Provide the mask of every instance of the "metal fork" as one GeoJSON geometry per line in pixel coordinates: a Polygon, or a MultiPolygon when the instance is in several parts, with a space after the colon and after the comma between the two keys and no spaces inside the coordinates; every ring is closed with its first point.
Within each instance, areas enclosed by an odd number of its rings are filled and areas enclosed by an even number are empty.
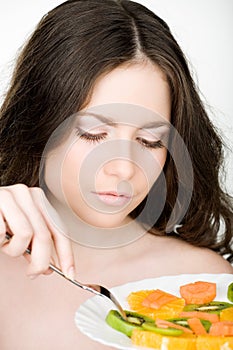
{"type": "MultiPolygon", "coordinates": [[[[104,287],[100,285],[92,284],[84,284],[74,279],[71,279],[66,276],[59,268],[52,264],[49,264],[49,268],[63,277],[70,282],[79,287],[90,292],[100,296],[105,297],[111,300],[117,308],[121,315],[123,319],[127,320],[127,317],[125,312],[120,304],[116,298],[112,293],[111,291],[104,287]]],[[[13,237],[7,233],[5,238],[9,240],[13,237]]],[[[31,254],[31,250],[27,247],[26,252],[27,254],[31,254]]]]}

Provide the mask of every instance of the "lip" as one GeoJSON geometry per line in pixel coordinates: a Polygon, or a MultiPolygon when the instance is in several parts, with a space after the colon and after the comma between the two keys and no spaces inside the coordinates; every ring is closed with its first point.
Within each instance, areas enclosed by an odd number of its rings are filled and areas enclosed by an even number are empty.
{"type": "Polygon", "coordinates": [[[130,195],[126,193],[120,193],[113,191],[105,191],[101,192],[91,192],[93,193],[97,196],[99,200],[103,202],[105,204],[115,206],[123,206],[127,204],[132,199],[132,195],[130,195]]]}

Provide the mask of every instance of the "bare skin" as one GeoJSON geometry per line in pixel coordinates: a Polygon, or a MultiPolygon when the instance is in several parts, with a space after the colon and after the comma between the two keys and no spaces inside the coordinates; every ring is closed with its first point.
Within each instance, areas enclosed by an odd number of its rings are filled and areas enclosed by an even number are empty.
{"type": "MultiPolygon", "coordinates": [[[[133,243],[116,249],[95,249],[75,244],[71,247],[65,236],[58,233],[50,218],[44,206],[47,200],[43,196],[40,188],[29,188],[21,184],[0,188],[0,350],[67,350],[83,349],[88,350],[108,348],[91,340],[78,331],[74,323],[74,314],[80,304],[92,296],[89,293],[78,288],[55,274],[44,276],[52,259],[54,250],[63,272],[70,277],[74,272],[73,265],[75,260],[76,278],[82,282],[102,284],[109,288],[132,281],[164,275],[174,275],[184,273],[233,273],[232,267],[217,255],[206,249],[199,249],[175,239],[157,237],[147,234],[133,243]],[[30,243],[32,252],[30,265],[22,256],[30,243]],[[9,244],[4,244],[6,231],[12,233],[13,237],[9,244]]],[[[170,93],[167,81],[161,71],[149,62],[129,65],[114,70],[96,83],[93,95],[87,107],[104,106],[114,103],[129,104],[143,107],[154,112],[153,117],[145,113],[139,123],[129,123],[121,119],[128,114],[120,113],[120,119],[115,118],[115,123],[97,122],[94,117],[81,120],[81,129],[85,130],[83,137],[79,136],[70,148],[65,149],[65,143],[51,153],[46,161],[45,178],[51,199],[56,198],[46,208],[51,210],[50,205],[61,215],[57,201],[63,203],[63,198],[59,196],[65,194],[72,210],[83,222],[98,228],[117,228],[128,223],[128,215],[145,197],[162,170],[166,160],[166,147],[158,147],[163,135],[159,127],[148,127],[159,115],[163,116],[165,122],[169,122],[171,108],[170,93]],[[106,142],[118,141],[118,145],[127,144],[128,154],[137,155],[129,146],[136,142],[145,153],[149,154],[149,169],[146,173],[136,164],[141,164],[137,158],[132,159],[122,155],[110,157],[93,171],[91,161],[88,174],[92,174],[95,179],[95,186],[87,181],[77,185],[78,176],[81,172],[84,159],[96,149],[98,158],[98,147],[106,142]],[[112,202],[113,194],[121,183],[128,184],[132,190],[130,204],[122,207],[112,215],[108,215],[110,211],[94,210],[94,205],[87,205],[82,196],[81,186],[87,195],[98,196],[106,200],[106,194],[112,202]],[[99,136],[99,143],[90,141],[86,135],[94,137],[99,136]],[[53,175],[62,174],[61,178],[53,175]]],[[[74,225],[74,231],[83,232],[82,227],[74,225]]],[[[66,214],[62,221],[68,223],[68,218],[66,214]]],[[[85,176],[85,180],[89,180],[89,176],[85,176]]]]}
{"type": "MultiPolygon", "coordinates": [[[[33,280],[26,275],[27,261],[21,257],[13,259],[1,253],[0,258],[0,283],[1,287],[0,310],[0,322],[1,326],[0,337],[0,348],[6,350],[42,350],[62,350],[83,349],[87,350],[112,349],[89,339],[79,331],[74,324],[74,315],[79,305],[93,295],[72,285],[54,273],[49,276],[40,276],[33,280]]],[[[173,238],[152,236],[151,234],[147,234],[135,242],[121,248],[104,250],[90,248],[77,245],[73,247],[76,260],[76,278],[84,282],[99,283],[110,288],[114,286],[141,279],[155,277],[163,275],[173,275],[185,273],[233,273],[233,268],[222,258],[208,249],[196,248],[186,243],[173,238]]]]}

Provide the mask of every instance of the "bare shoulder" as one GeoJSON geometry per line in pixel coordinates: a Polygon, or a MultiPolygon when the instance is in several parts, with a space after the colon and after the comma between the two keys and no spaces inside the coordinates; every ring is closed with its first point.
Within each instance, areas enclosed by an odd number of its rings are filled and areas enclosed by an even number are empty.
{"type": "Polygon", "coordinates": [[[225,259],[217,253],[210,249],[206,248],[196,247],[184,241],[175,238],[171,238],[169,244],[172,244],[174,253],[177,253],[182,261],[185,262],[186,268],[190,270],[190,271],[195,270],[195,272],[216,273],[233,273],[233,266],[225,259]]]}
{"type": "Polygon", "coordinates": [[[160,267],[163,266],[163,274],[173,274],[211,273],[215,274],[222,273],[228,273],[233,274],[233,266],[221,256],[212,250],[206,248],[196,247],[180,239],[173,237],[166,237],[168,236],[160,237],[151,235],[148,238],[150,244],[149,247],[150,255],[149,253],[150,264],[153,262],[159,263],[160,267]]]}

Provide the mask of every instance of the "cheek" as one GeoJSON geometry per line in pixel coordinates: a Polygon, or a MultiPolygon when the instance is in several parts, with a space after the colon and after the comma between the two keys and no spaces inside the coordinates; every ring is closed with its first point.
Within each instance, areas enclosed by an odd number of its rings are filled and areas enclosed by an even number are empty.
{"type": "Polygon", "coordinates": [[[153,161],[151,161],[151,156],[149,159],[148,157],[149,164],[145,164],[145,168],[147,169],[146,173],[148,177],[150,185],[150,187],[152,186],[159,176],[163,170],[163,168],[165,164],[167,156],[167,149],[165,148],[160,148],[162,149],[158,149],[152,152],[151,153],[153,161]]]}
{"type": "Polygon", "coordinates": [[[79,190],[79,175],[82,168],[82,166],[83,162],[88,154],[88,150],[87,148],[80,145],[76,144],[72,146],[72,147],[66,155],[66,156],[63,161],[62,165],[61,178],[61,182],[64,193],[65,194],[70,196],[73,193],[74,196],[79,190]]]}
{"type": "Polygon", "coordinates": [[[63,201],[63,192],[61,184],[62,184],[62,166],[63,158],[59,152],[53,151],[47,156],[47,158],[45,163],[44,180],[44,181],[47,187],[52,194],[57,198],[62,201],[63,201]]]}
{"type": "Polygon", "coordinates": [[[166,148],[162,148],[160,149],[159,149],[155,156],[156,164],[157,162],[158,170],[159,168],[161,172],[165,164],[167,156],[167,150],[166,148]]]}
{"type": "Polygon", "coordinates": [[[79,175],[82,164],[84,160],[88,153],[88,148],[76,143],[51,151],[47,158],[45,165],[44,180],[48,188],[53,194],[56,198],[63,202],[65,201],[73,195],[77,195],[79,188],[79,175]]]}

